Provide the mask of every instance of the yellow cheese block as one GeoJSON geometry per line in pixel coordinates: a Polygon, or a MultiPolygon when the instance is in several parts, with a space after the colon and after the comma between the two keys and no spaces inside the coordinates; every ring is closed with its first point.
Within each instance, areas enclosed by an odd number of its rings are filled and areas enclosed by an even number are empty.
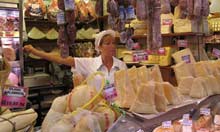
{"type": "Polygon", "coordinates": [[[188,63],[195,63],[196,62],[190,49],[189,48],[185,48],[187,49],[184,49],[174,53],[173,55],[172,53],[172,56],[174,59],[176,63],[179,63],[183,61],[185,60],[183,59],[188,57],[190,62],[188,63]]]}
{"type": "Polygon", "coordinates": [[[161,66],[167,66],[171,64],[171,47],[164,47],[165,49],[165,55],[161,55],[160,57],[159,64],[161,66]]]}
{"type": "Polygon", "coordinates": [[[172,24],[173,26],[174,17],[172,13],[168,13],[170,14],[161,14],[161,33],[164,34],[171,33],[172,31],[171,30],[172,24]]]}
{"type": "Polygon", "coordinates": [[[191,32],[198,32],[198,23],[197,25],[196,20],[182,19],[174,19],[174,33],[178,33],[191,32]]]}

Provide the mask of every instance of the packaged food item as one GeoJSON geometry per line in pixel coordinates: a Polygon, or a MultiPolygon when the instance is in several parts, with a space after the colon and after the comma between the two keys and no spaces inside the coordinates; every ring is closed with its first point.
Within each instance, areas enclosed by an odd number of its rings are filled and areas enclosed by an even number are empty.
{"type": "Polygon", "coordinates": [[[24,2],[25,11],[25,15],[29,17],[38,17],[43,18],[46,12],[46,7],[43,1],[44,0],[26,0],[25,4],[24,2]]]}
{"type": "Polygon", "coordinates": [[[51,0],[50,4],[48,8],[47,16],[49,21],[56,22],[57,20],[57,14],[59,9],[58,6],[58,0],[51,0]]]}

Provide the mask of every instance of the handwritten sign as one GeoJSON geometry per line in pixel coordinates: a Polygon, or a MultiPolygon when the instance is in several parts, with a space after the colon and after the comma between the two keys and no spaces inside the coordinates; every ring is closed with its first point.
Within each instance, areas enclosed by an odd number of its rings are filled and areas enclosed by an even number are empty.
{"type": "Polygon", "coordinates": [[[6,88],[3,91],[2,99],[1,102],[1,106],[5,106],[11,108],[22,108],[26,106],[28,92],[28,88],[19,87],[15,87],[14,86],[6,88]]]}

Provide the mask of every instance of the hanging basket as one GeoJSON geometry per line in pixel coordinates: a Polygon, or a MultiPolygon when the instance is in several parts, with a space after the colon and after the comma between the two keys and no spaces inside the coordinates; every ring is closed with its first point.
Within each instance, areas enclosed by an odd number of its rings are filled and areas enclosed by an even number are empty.
{"type": "Polygon", "coordinates": [[[9,75],[11,69],[10,65],[7,60],[4,59],[4,68],[3,69],[5,70],[0,70],[0,89],[3,89],[9,75]]]}

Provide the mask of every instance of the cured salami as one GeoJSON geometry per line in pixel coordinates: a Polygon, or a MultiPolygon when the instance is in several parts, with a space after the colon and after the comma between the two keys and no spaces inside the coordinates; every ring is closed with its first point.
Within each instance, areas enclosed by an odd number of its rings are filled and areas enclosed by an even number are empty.
{"type": "Polygon", "coordinates": [[[167,14],[171,12],[170,1],[171,0],[161,0],[161,13],[163,14],[167,14]]]}

